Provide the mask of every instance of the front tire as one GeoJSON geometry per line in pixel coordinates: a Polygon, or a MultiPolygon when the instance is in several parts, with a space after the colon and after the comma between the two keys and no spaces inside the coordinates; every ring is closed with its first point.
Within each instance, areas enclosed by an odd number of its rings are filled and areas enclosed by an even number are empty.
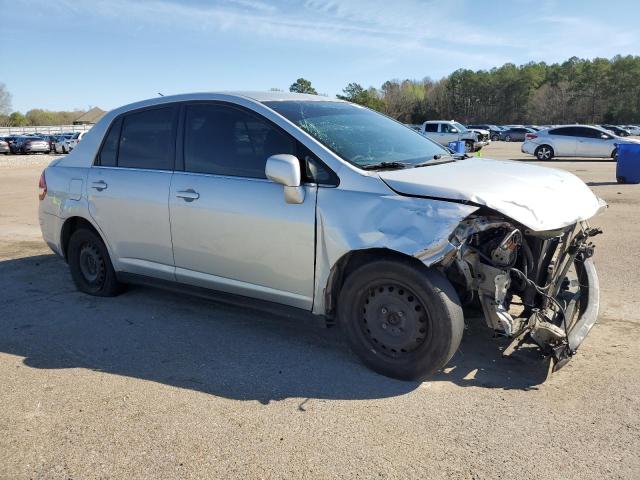
{"type": "Polygon", "coordinates": [[[541,161],[545,161],[552,160],[554,156],[554,153],[553,148],[547,145],[543,145],[538,147],[535,151],[535,155],[537,159],[541,161]]]}
{"type": "Polygon", "coordinates": [[[73,281],[79,290],[90,295],[107,297],[119,294],[123,289],[122,285],[117,280],[106,246],[99,236],[95,232],[82,228],[75,231],[69,240],[67,251],[67,257],[73,281]]]}
{"type": "Polygon", "coordinates": [[[453,287],[443,274],[438,271],[429,269],[409,259],[384,259],[367,264],[359,268],[348,276],[340,293],[338,305],[338,319],[353,350],[368,367],[381,374],[403,380],[421,380],[443,367],[455,353],[461,341],[464,325],[463,314],[459,299],[453,287]]]}
{"type": "Polygon", "coordinates": [[[507,142],[511,142],[512,140],[511,136],[510,135],[506,135],[508,136],[505,136],[504,141],[507,142]]]}

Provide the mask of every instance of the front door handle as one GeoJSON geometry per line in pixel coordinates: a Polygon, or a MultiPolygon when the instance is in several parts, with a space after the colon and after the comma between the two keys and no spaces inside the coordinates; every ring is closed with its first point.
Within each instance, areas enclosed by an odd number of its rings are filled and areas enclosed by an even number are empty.
{"type": "Polygon", "coordinates": [[[199,199],[200,196],[198,192],[197,192],[192,189],[187,189],[189,190],[179,191],[176,193],[176,197],[181,198],[188,202],[191,202],[195,200],[199,199]]]}
{"type": "Polygon", "coordinates": [[[99,191],[105,190],[108,186],[107,183],[101,180],[92,183],[92,188],[93,188],[99,191]]]}

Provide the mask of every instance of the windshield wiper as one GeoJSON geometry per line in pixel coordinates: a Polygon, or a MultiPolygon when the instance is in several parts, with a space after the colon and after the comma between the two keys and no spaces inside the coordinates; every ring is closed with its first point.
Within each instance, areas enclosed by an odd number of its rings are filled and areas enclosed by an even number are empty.
{"type": "Polygon", "coordinates": [[[360,166],[361,169],[366,170],[389,169],[400,169],[407,168],[409,165],[400,162],[392,161],[390,162],[382,162],[376,163],[360,166]]]}
{"type": "Polygon", "coordinates": [[[435,165],[443,163],[447,163],[453,161],[454,157],[448,154],[435,154],[432,159],[419,163],[414,165],[415,168],[432,165],[435,165]]]}

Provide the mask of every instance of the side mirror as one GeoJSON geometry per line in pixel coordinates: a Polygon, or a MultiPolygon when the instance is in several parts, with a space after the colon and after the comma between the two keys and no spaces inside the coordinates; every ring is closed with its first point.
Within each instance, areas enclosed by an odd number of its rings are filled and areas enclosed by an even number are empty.
{"type": "Polygon", "coordinates": [[[300,204],[304,202],[305,194],[304,188],[301,185],[301,175],[300,162],[294,155],[286,154],[271,155],[267,160],[265,170],[266,175],[271,181],[283,185],[284,189],[284,197],[286,202],[292,204],[300,204]]]}
{"type": "Polygon", "coordinates": [[[601,134],[600,138],[605,140],[611,138],[606,134],[601,134]]]}
{"type": "Polygon", "coordinates": [[[452,133],[458,133],[458,129],[454,128],[451,128],[450,131],[452,133]]]}

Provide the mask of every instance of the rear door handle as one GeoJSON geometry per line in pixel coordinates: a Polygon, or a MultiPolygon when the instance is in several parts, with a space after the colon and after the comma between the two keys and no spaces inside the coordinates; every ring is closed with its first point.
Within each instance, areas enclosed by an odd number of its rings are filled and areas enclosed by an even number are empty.
{"type": "Polygon", "coordinates": [[[108,185],[106,182],[102,181],[97,181],[92,183],[92,188],[93,188],[99,191],[105,190],[108,186],[108,185]]]}
{"type": "Polygon", "coordinates": [[[176,197],[181,198],[188,202],[191,202],[195,200],[199,199],[200,196],[198,192],[197,192],[192,189],[188,189],[183,191],[179,191],[176,193],[176,197]]]}

